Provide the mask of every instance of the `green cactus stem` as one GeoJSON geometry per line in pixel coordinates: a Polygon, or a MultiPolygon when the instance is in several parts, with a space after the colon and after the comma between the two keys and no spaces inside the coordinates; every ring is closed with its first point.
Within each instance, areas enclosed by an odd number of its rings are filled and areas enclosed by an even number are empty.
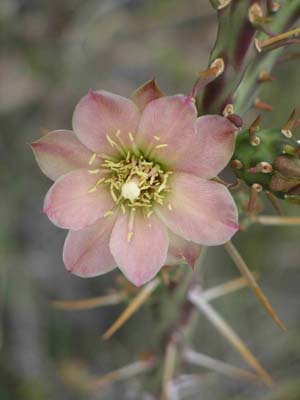
{"type": "Polygon", "coordinates": [[[298,153],[299,145],[296,140],[291,137],[287,137],[282,131],[282,129],[260,129],[255,132],[255,137],[251,128],[240,133],[237,138],[236,147],[232,160],[231,165],[237,177],[251,187],[255,184],[261,185],[263,189],[272,193],[279,198],[284,198],[292,201],[296,201],[300,200],[300,161],[298,153]]]}
{"type": "Polygon", "coordinates": [[[267,34],[257,22],[261,18],[253,13],[253,4],[261,8],[264,13],[261,19],[267,22],[267,30],[277,35],[290,29],[300,15],[300,0],[281,0],[280,8],[265,14],[262,1],[242,0],[223,1],[217,0],[211,0],[214,7],[218,9],[219,27],[215,44],[210,56],[209,65],[217,58],[222,58],[225,65],[224,72],[215,80],[207,85],[204,91],[199,94],[197,101],[198,108],[200,113],[221,113],[227,103],[232,103],[236,113],[242,115],[252,107],[258,89],[261,84],[260,77],[261,73],[265,71],[270,73],[282,51],[287,42],[280,42],[281,48],[276,50],[268,49],[261,51],[257,48],[256,43],[267,38],[267,34]]]}

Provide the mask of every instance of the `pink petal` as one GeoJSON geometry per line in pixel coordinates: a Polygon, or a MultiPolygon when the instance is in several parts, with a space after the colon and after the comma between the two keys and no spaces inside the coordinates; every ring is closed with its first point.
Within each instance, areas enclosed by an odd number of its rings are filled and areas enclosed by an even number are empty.
{"type": "Polygon", "coordinates": [[[151,151],[151,156],[158,160],[167,163],[171,167],[175,165],[177,160],[184,151],[191,137],[195,135],[195,131],[197,111],[193,99],[189,97],[181,95],[176,95],[161,98],[150,102],[146,107],[142,115],[136,140],[139,145],[144,151],[147,156],[151,151]]]}
{"type": "Polygon", "coordinates": [[[140,114],[137,106],[130,100],[121,96],[105,91],[90,91],[76,106],[73,116],[73,128],[80,141],[93,151],[99,153],[103,153],[116,154],[116,148],[111,146],[106,138],[108,134],[112,140],[117,141],[116,133],[120,130],[120,136],[125,143],[129,143],[128,132],[135,133],[139,120],[140,114]]]}
{"type": "Polygon", "coordinates": [[[171,186],[171,194],[165,205],[160,207],[156,210],[159,216],[173,232],[187,240],[191,240],[197,243],[205,245],[219,245],[225,243],[235,234],[238,229],[238,218],[237,209],[233,199],[230,193],[225,186],[216,182],[202,179],[191,174],[181,173],[177,173],[172,177],[171,186]]]}
{"type": "Polygon", "coordinates": [[[106,188],[100,185],[99,189],[89,194],[89,190],[95,185],[97,180],[101,178],[99,175],[89,174],[87,170],[82,169],[73,171],[61,177],[52,185],[45,198],[43,210],[54,224],[62,228],[77,230],[82,229],[94,223],[105,214],[104,213],[112,208],[114,204],[112,199],[106,188]]]}
{"type": "Polygon", "coordinates": [[[189,172],[204,178],[211,178],[216,176],[220,171],[224,169],[230,160],[234,151],[237,129],[230,121],[223,117],[216,115],[208,115],[197,118],[197,128],[195,137],[190,142],[187,153],[177,165],[177,169],[184,172],[189,172]]]}
{"type": "Polygon", "coordinates": [[[167,265],[178,265],[179,263],[183,263],[188,265],[194,269],[195,268],[195,264],[200,255],[202,251],[202,246],[191,241],[187,241],[169,231],[169,247],[167,261],[167,265]]]}
{"type": "Polygon", "coordinates": [[[153,79],[140,86],[133,94],[132,99],[138,107],[142,113],[148,103],[154,100],[163,96],[164,95],[163,93],[157,85],[155,80],[153,79]]]}
{"type": "Polygon", "coordinates": [[[121,214],[118,218],[112,232],[110,244],[110,249],[115,259],[118,266],[127,278],[130,281],[137,286],[139,286],[151,280],[159,271],[165,262],[167,256],[168,244],[168,236],[167,231],[163,224],[154,215],[149,218],[139,215],[135,216],[133,228],[129,227],[130,216],[121,214]],[[128,239],[128,233],[132,228],[133,234],[130,241],[128,239]]]}
{"type": "Polygon", "coordinates": [[[109,250],[109,241],[112,228],[115,219],[111,217],[106,218],[103,218],[98,222],[89,227],[79,231],[69,231],[65,241],[63,252],[63,258],[65,265],[68,270],[76,275],[83,277],[91,277],[104,274],[115,268],[116,264],[109,250]]]}
{"type": "Polygon", "coordinates": [[[92,154],[77,138],[72,131],[64,130],[58,130],[51,132],[31,144],[36,160],[43,173],[51,179],[55,180],[61,176],[75,169],[83,168],[88,166],[88,162],[92,154]]]}

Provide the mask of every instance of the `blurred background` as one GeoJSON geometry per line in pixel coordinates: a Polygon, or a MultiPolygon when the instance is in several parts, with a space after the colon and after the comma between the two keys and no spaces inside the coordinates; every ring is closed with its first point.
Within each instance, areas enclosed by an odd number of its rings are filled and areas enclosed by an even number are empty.
{"type": "MultiPolygon", "coordinates": [[[[138,360],[142,352],[158,351],[161,344],[156,340],[155,323],[162,316],[147,304],[109,341],[101,341],[101,336],[122,310],[124,306],[113,306],[86,311],[61,311],[51,307],[50,300],[78,299],[103,294],[116,287],[117,271],[95,279],[81,279],[66,272],[61,256],[65,232],[53,226],[41,212],[44,196],[51,182],[39,172],[28,144],[39,137],[42,129],[71,128],[72,111],[77,102],[89,89],[104,89],[127,96],[139,85],[154,76],[165,93],[189,92],[198,71],[206,67],[217,29],[216,15],[208,0],[0,0],[0,158],[1,196],[0,209],[0,400],[158,399],[159,387],[155,370],[90,392],[81,392],[78,382],[85,373],[97,377],[138,360]]],[[[253,226],[235,238],[235,243],[252,269],[259,272],[262,287],[289,330],[280,332],[249,290],[245,289],[217,300],[214,305],[245,341],[277,383],[272,389],[245,383],[197,368],[185,367],[176,373],[199,373],[199,379],[181,390],[178,399],[229,400],[255,399],[264,400],[300,400],[300,243],[300,227],[289,228],[253,226]]],[[[273,102],[273,113],[265,113],[263,125],[275,127],[283,124],[294,107],[300,106],[299,58],[277,64],[274,74],[277,81],[266,85],[260,96],[262,100],[273,102]]],[[[204,317],[200,316],[193,347],[201,352],[242,367],[244,363],[204,317]]],[[[201,271],[202,286],[206,288],[238,276],[238,272],[222,248],[210,248],[201,271]]],[[[284,205],[287,215],[300,215],[300,207],[284,205]]]]}

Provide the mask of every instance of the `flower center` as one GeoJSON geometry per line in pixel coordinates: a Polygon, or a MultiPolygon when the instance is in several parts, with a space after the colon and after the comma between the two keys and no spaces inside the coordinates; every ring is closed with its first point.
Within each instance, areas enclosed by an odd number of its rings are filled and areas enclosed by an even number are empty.
{"type": "MultiPolygon", "coordinates": [[[[174,173],[168,170],[151,157],[152,151],[148,151],[147,155],[142,152],[135,143],[134,137],[129,131],[128,136],[131,144],[127,146],[120,136],[121,131],[117,130],[112,139],[108,134],[106,138],[108,142],[114,150],[117,150],[118,156],[110,156],[103,153],[99,154],[95,153],[90,157],[88,171],[90,174],[101,175],[93,187],[88,190],[88,193],[93,193],[100,190],[104,184],[109,190],[112,198],[116,204],[111,209],[104,213],[104,217],[113,215],[115,206],[120,207],[123,213],[129,210],[128,233],[128,241],[130,242],[133,235],[135,216],[138,210],[144,211],[148,219],[154,211],[152,209],[155,204],[163,205],[167,195],[170,191],[169,177],[174,173]]],[[[168,144],[159,144],[154,146],[155,149],[166,148],[168,144]]],[[[161,139],[157,136],[153,136],[156,141],[161,139]]],[[[167,208],[172,209],[171,204],[168,204],[167,208]]]]}
{"type": "Polygon", "coordinates": [[[101,167],[103,168],[107,175],[102,182],[108,186],[112,197],[116,204],[120,204],[124,211],[126,206],[130,208],[141,207],[150,210],[154,203],[163,204],[165,194],[170,191],[168,184],[169,177],[173,172],[167,171],[160,165],[154,161],[146,159],[143,155],[137,155],[129,151],[125,158],[118,161],[107,159],[104,160],[101,167]]]}
{"type": "Polygon", "coordinates": [[[135,200],[139,197],[141,192],[139,187],[138,184],[134,181],[129,181],[122,185],[121,191],[123,198],[128,199],[132,202],[135,200]]]}

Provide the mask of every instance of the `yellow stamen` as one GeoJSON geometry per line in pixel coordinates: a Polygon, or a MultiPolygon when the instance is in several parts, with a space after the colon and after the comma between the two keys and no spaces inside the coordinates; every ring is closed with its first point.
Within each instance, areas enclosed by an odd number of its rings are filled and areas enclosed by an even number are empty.
{"type": "Polygon", "coordinates": [[[131,231],[129,232],[128,233],[127,238],[128,242],[130,242],[132,238],[133,234],[133,232],[131,231]]]}
{"type": "Polygon", "coordinates": [[[110,192],[114,201],[117,202],[117,198],[113,190],[113,187],[111,187],[110,190],[110,192]]]}
{"type": "Polygon", "coordinates": [[[105,178],[103,178],[99,179],[96,183],[96,186],[98,186],[103,182],[105,181],[105,178]]]}
{"type": "Polygon", "coordinates": [[[147,214],[147,218],[149,219],[152,214],[153,214],[153,210],[149,211],[147,214]]]}
{"type": "Polygon", "coordinates": [[[107,140],[112,147],[116,147],[117,145],[110,137],[107,133],[106,138],[107,140]]]}
{"type": "Polygon", "coordinates": [[[105,212],[103,216],[105,217],[109,216],[114,215],[114,212],[111,210],[107,210],[109,211],[105,212]]]}
{"type": "Polygon", "coordinates": [[[155,148],[156,149],[158,149],[168,147],[168,144],[158,144],[160,145],[156,145],[155,148]]]}
{"type": "Polygon", "coordinates": [[[93,154],[90,158],[88,164],[91,165],[92,165],[95,160],[97,156],[96,152],[95,154],[94,152],[93,154]]]}
{"type": "MultiPolygon", "coordinates": [[[[116,148],[124,157],[126,154],[123,148],[112,139],[111,138],[107,133],[106,138],[108,142],[111,146],[111,147],[116,148]]],[[[123,144],[120,138],[118,136],[118,138],[122,145],[123,144]]],[[[118,130],[117,133],[119,132],[118,130]]]]}
{"type": "Polygon", "coordinates": [[[92,174],[96,174],[100,172],[100,169],[91,169],[93,170],[88,170],[88,173],[92,174]]]}

